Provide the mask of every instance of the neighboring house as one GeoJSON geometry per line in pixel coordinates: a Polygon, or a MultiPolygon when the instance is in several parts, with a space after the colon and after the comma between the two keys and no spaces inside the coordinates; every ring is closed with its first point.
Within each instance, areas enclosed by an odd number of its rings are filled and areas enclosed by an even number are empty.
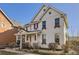
{"type": "Polygon", "coordinates": [[[38,43],[38,47],[39,46],[42,48],[48,48],[48,45],[51,43],[57,43],[58,45],[62,45],[66,43],[67,37],[67,30],[68,26],[67,21],[67,15],[64,13],[54,8],[53,8],[43,5],[39,12],[37,14],[32,21],[32,23],[31,21],[28,25],[27,23],[24,28],[25,28],[25,30],[21,30],[17,33],[15,34],[16,36],[16,41],[20,40],[20,48],[22,48],[22,43],[30,42],[29,43],[31,44],[32,47],[34,43],[38,43]]]}
{"type": "Polygon", "coordinates": [[[3,45],[7,45],[13,43],[11,42],[16,42],[16,36],[14,34],[18,32],[18,29],[17,29],[20,25],[20,24],[16,22],[11,20],[3,11],[4,10],[0,9],[0,46],[3,45]]]}

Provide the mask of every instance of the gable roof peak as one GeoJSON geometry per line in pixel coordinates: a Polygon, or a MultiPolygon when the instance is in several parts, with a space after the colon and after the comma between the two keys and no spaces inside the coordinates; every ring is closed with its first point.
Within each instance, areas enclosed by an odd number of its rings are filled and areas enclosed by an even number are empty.
{"type": "Polygon", "coordinates": [[[49,4],[45,4],[43,5],[49,8],[54,10],[60,14],[66,15],[64,14],[67,14],[62,11],[54,7],[53,5],[49,4]]]}
{"type": "Polygon", "coordinates": [[[3,8],[0,8],[0,12],[4,15],[9,22],[13,25],[11,21],[10,22],[10,18],[6,15],[2,9],[3,8]]]}

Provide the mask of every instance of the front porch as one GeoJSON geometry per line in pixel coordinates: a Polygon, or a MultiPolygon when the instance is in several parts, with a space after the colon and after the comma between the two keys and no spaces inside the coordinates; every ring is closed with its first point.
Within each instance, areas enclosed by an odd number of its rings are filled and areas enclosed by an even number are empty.
{"type": "Polygon", "coordinates": [[[16,37],[16,40],[17,46],[18,44],[21,50],[23,48],[23,44],[27,43],[31,45],[32,47],[33,45],[33,43],[38,43],[38,36],[40,35],[40,31],[31,31],[25,32],[26,31],[22,31],[18,32],[16,35],[15,33],[16,37]]]}

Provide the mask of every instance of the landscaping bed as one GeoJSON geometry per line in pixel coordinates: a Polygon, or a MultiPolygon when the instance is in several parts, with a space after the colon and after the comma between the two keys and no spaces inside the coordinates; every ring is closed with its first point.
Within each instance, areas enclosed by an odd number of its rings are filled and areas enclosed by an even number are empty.
{"type": "Polygon", "coordinates": [[[57,51],[49,50],[37,49],[23,49],[23,51],[36,54],[45,55],[63,55],[64,54],[63,51],[57,51]]]}

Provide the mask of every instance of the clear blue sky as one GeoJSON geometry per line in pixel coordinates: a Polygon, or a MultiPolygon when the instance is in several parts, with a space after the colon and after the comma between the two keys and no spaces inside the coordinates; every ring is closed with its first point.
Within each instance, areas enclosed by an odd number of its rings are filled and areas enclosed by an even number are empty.
{"type": "MultiPolygon", "coordinates": [[[[11,3],[13,4],[0,4],[0,8],[2,8],[5,13],[12,19],[13,19],[19,22],[24,25],[25,24],[29,23],[33,18],[42,6],[44,4],[15,4],[11,3]]],[[[53,3],[51,4],[46,4],[48,5],[52,7],[52,6],[62,11],[67,14],[68,18],[68,22],[69,28],[68,30],[70,35],[76,35],[78,32],[79,34],[78,30],[79,32],[79,4],[57,4],[53,3]]]]}

